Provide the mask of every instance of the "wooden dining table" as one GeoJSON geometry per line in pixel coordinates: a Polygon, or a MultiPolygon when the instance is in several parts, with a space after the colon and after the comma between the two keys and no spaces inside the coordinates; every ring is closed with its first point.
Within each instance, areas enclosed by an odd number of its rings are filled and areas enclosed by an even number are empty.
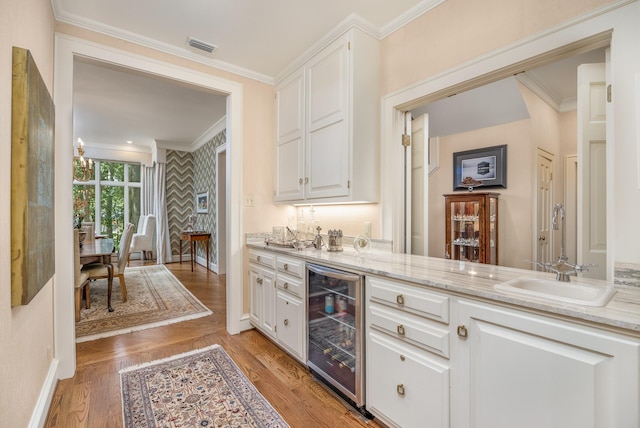
{"type": "Polygon", "coordinates": [[[104,239],[99,239],[83,242],[80,247],[80,264],[84,265],[89,263],[98,262],[103,264],[106,266],[108,274],[108,288],[107,305],[109,313],[114,311],[111,305],[111,300],[113,280],[113,267],[111,259],[114,249],[114,241],[110,238],[106,238],[104,239]]]}

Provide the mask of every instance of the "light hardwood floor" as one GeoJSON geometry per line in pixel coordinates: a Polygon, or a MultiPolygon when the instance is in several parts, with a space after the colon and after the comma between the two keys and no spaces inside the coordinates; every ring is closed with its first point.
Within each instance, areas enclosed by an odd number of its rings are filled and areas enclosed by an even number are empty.
{"type": "MultiPolygon", "coordinates": [[[[73,427],[123,427],[118,370],[133,365],[143,363],[219,343],[264,396],[292,427],[380,427],[375,421],[366,421],[313,379],[307,369],[259,333],[253,330],[230,336],[226,331],[225,320],[225,277],[217,275],[198,265],[192,273],[188,262],[182,264],[174,263],[166,265],[174,274],[199,300],[213,311],[213,315],[179,323],[77,344],[77,368],[74,378],[59,381],[49,411],[46,427],[68,428],[73,427]]],[[[133,260],[131,266],[137,265],[133,260]]]]}

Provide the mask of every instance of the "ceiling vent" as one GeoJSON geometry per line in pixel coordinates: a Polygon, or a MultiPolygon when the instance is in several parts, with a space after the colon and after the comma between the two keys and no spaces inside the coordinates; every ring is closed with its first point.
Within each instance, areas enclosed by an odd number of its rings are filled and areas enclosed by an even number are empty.
{"type": "Polygon", "coordinates": [[[189,36],[187,41],[188,45],[194,48],[205,51],[208,53],[212,53],[217,47],[217,46],[205,42],[189,36]]]}

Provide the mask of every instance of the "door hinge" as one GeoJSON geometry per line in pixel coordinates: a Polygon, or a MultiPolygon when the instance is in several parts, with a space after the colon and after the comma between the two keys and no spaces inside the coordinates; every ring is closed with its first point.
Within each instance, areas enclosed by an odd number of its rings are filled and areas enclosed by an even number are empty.
{"type": "Polygon", "coordinates": [[[274,326],[274,332],[278,333],[277,332],[277,326],[278,325],[274,326]]]}
{"type": "Polygon", "coordinates": [[[350,180],[348,180],[347,184],[347,188],[350,189],[350,180]]]}
{"type": "Polygon", "coordinates": [[[610,83],[607,87],[607,102],[611,102],[612,100],[612,86],[610,83]]]}
{"type": "Polygon", "coordinates": [[[408,134],[403,134],[402,137],[402,145],[405,147],[409,147],[411,144],[411,136],[408,134]]]}
{"type": "Polygon", "coordinates": [[[348,50],[352,49],[351,48],[351,43],[349,40],[348,45],[348,50]]]}

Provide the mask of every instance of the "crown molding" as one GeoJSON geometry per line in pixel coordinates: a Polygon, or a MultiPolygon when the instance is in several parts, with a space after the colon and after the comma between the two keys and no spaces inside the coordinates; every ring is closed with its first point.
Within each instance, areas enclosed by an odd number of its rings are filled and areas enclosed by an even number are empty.
{"type": "Polygon", "coordinates": [[[411,22],[425,13],[433,9],[447,0],[424,0],[419,3],[410,9],[387,24],[381,27],[379,31],[379,39],[383,39],[411,22]]]}
{"type": "Polygon", "coordinates": [[[226,129],[226,115],[220,119],[211,127],[207,130],[191,144],[191,151],[195,151],[211,140],[217,135],[221,132],[226,129]]]}
{"type": "Polygon", "coordinates": [[[126,31],[92,20],[82,18],[75,15],[65,13],[54,7],[54,13],[57,21],[106,35],[115,38],[120,39],[189,60],[265,83],[273,85],[274,81],[273,77],[260,73],[255,72],[229,63],[211,58],[192,52],[185,48],[181,48],[150,38],[126,31]]]}

